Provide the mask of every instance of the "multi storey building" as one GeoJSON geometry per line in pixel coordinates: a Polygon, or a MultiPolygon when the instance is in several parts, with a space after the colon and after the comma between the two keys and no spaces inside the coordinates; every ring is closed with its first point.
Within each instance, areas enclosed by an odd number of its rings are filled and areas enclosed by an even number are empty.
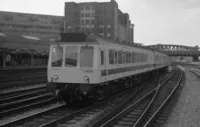
{"type": "Polygon", "coordinates": [[[111,2],[86,2],[82,3],[68,2],[65,3],[65,11],[64,24],[65,32],[78,32],[82,31],[86,33],[90,33],[108,38],[119,41],[120,42],[130,42],[130,43],[134,42],[133,37],[134,31],[133,29],[134,25],[130,23],[129,16],[127,13],[123,13],[119,8],[118,10],[118,5],[116,1],[114,0],[109,1],[111,2]]]}
{"type": "Polygon", "coordinates": [[[32,14],[22,13],[10,12],[0,11],[0,31],[9,32],[11,32],[23,34],[40,35],[54,37],[59,34],[59,33],[64,31],[63,21],[63,17],[61,16],[44,15],[38,14],[32,14]]]}
{"type": "Polygon", "coordinates": [[[11,12],[0,11],[0,31],[20,33],[21,34],[26,34],[51,37],[56,37],[59,33],[66,32],[84,32],[89,34],[91,33],[108,38],[122,42],[122,41],[129,42],[134,42],[133,38],[134,32],[133,28],[134,26],[129,19],[129,14],[121,12],[116,1],[112,0],[109,2],[82,2],[84,3],[66,2],[65,5],[65,16],[42,15],[40,14],[29,14],[25,13],[11,12]]]}

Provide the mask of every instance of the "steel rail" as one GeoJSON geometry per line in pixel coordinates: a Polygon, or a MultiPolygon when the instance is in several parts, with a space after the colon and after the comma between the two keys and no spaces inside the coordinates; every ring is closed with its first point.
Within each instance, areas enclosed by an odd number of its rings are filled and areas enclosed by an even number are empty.
{"type": "Polygon", "coordinates": [[[153,123],[157,118],[159,115],[159,114],[165,107],[172,97],[177,90],[180,85],[183,78],[183,72],[181,69],[181,75],[178,81],[178,82],[174,88],[167,97],[162,104],[151,117],[146,123],[144,126],[145,127],[151,126],[152,123],[153,125],[153,123]]]}
{"type": "Polygon", "coordinates": [[[34,79],[25,81],[21,81],[8,83],[4,83],[0,84],[0,89],[3,89],[12,87],[16,86],[14,87],[19,86],[23,86],[37,83],[44,83],[48,80],[42,77],[41,79],[36,79],[38,80],[34,79]]]}
{"type": "Polygon", "coordinates": [[[43,94],[48,91],[46,89],[44,86],[44,88],[40,88],[28,90],[30,92],[24,91],[27,93],[21,92],[20,93],[13,96],[9,95],[11,96],[5,96],[4,98],[0,98],[0,105],[3,104],[14,101],[26,98],[28,97],[28,98],[39,95],[43,94]]]}
{"type": "Polygon", "coordinates": [[[13,97],[24,94],[25,93],[31,92],[37,90],[46,89],[46,86],[44,85],[39,86],[39,85],[36,87],[31,88],[30,86],[30,88],[15,90],[5,91],[1,91],[0,96],[0,100],[5,99],[3,98],[13,97]]]}
{"type": "MultiPolygon", "coordinates": [[[[125,101],[119,105],[119,106],[115,108],[109,113],[104,116],[90,126],[101,126],[102,125],[103,126],[107,123],[109,123],[107,122],[112,120],[110,119],[114,119],[115,116],[113,115],[115,114],[126,105],[131,102],[127,99],[127,101],[125,101]]],[[[172,72],[162,83],[158,85],[159,87],[166,83],[174,74],[174,72],[172,72]]],[[[157,89],[158,88],[154,88],[151,92],[157,89]]],[[[149,94],[151,93],[147,93],[146,95],[149,94]]],[[[137,104],[136,102],[135,104],[137,104]]]]}
{"type": "MultiPolygon", "coordinates": [[[[50,126],[54,125],[53,126],[57,124],[57,122],[59,122],[70,118],[82,113],[82,112],[87,111],[95,107],[99,107],[98,106],[106,103],[111,100],[113,100],[113,97],[111,97],[105,100],[106,101],[95,103],[97,104],[92,105],[89,107],[84,108],[74,112],[73,110],[73,113],[71,110],[67,109],[66,110],[66,106],[64,104],[58,107],[57,107],[47,110],[39,112],[40,113],[31,114],[22,118],[12,121],[8,123],[5,123],[1,125],[0,126],[5,127],[15,126],[31,119],[34,119],[41,118],[41,116],[45,116],[46,114],[51,115],[51,117],[53,116],[53,120],[52,118],[51,122],[45,123],[42,125],[40,126],[50,126]],[[60,117],[56,115],[53,115],[53,112],[54,114],[61,111],[58,110],[62,110],[63,113],[62,113],[60,117]],[[70,112],[72,113],[64,113],[66,112],[70,112]]],[[[124,94],[125,93],[121,93],[118,95],[116,96],[119,96],[120,94],[124,94]]],[[[49,120],[49,118],[46,119],[49,120]]]]}

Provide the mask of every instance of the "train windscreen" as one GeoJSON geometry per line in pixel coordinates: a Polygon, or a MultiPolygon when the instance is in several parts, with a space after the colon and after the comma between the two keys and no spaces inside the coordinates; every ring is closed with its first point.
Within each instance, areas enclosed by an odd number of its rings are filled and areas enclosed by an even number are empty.
{"type": "Polygon", "coordinates": [[[93,67],[93,53],[94,55],[93,51],[94,53],[94,48],[91,46],[82,46],[81,48],[80,63],[80,67],[93,67]]]}
{"type": "Polygon", "coordinates": [[[52,48],[52,64],[51,62],[52,67],[61,67],[62,65],[63,50],[63,47],[62,47],[58,45],[53,47],[52,48]]]}
{"type": "Polygon", "coordinates": [[[76,46],[68,46],[66,47],[65,56],[65,67],[77,67],[77,61],[78,47],[76,46]]]}

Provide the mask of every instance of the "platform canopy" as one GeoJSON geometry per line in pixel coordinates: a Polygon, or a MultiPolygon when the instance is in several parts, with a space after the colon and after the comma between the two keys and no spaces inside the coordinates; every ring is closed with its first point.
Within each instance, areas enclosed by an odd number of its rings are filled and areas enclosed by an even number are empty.
{"type": "Polygon", "coordinates": [[[42,36],[23,34],[10,33],[6,32],[1,32],[0,30],[0,49],[6,49],[15,53],[22,52],[30,52],[36,54],[34,53],[39,53],[44,54],[48,53],[49,45],[54,39],[55,38],[42,37],[42,36]]]}

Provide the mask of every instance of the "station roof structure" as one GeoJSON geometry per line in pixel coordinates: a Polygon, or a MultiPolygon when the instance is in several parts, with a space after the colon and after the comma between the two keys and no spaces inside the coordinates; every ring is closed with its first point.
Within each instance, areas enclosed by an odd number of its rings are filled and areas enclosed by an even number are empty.
{"type": "Polygon", "coordinates": [[[35,35],[19,34],[14,33],[2,32],[0,30],[0,50],[5,49],[12,52],[13,53],[18,53],[18,52],[22,53],[26,52],[25,53],[44,54],[43,55],[48,53],[49,48],[49,44],[54,40],[53,38],[49,38],[35,35]]]}

